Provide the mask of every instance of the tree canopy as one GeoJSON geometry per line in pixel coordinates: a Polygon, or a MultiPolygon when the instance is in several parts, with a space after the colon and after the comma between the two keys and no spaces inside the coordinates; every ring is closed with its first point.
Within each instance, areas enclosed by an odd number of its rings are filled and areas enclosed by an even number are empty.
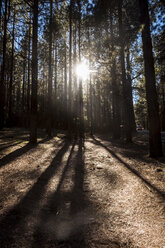
{"type": "Polygon", "coordinates": [[[61,129],[66,131],[70,137],[79,135],[83,137],[85,132],[93,133],[98,132],[106,132],[115,139],[123,138],[130,143],[138,125],[149,130],[150,153],[152,157],[162,156],[161,140],[161,131],[165,131],[165,38],[164,23],[165,17],[164,12],[165,6],[163,1],[159,0],[142,1],[122,0],[111,1],[101,0],[51,0],[45,1],[39,0],[35,1],[17,0],[0,0],[0,7],[0,115],[0,127],[22,126],[30,129],[30,142],[37,143],[37,128],[45,128],[47,134],[50,138],[56,130],[61,129]]]}

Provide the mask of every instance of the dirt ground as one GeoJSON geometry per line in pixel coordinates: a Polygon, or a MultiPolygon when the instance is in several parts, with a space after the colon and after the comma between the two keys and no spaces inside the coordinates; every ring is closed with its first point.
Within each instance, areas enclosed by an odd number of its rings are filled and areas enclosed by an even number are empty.
{"type": "Polygon", "coordinates": [[[103,136],[95,135],[91,137],[69,141],[62,133],[58,133],[55,137],[49,140],[39,133],[38,146],[28,145],[28,132],[21,129],[7,129],[0,132],[0,215],[0,248],[60,248],[64,247],[69,248],[75,247],[80,248],[86,247],[91,248],[165,248],[165,157],[158,160],[151,159],[147,155],[147,138],[138,133],[132,144],[127,145],[122,141],[115,142],[103,136]]]}

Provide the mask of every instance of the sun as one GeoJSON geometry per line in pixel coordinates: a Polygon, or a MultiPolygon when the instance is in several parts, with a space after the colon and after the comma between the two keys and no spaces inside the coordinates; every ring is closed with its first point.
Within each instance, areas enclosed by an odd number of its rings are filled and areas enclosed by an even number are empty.
{"type": "Polygon", "coordinates": [[[75,71],[78,78],[84,80],[85,81],[89,76],[89,68],[86,62],[80,62],[82,63],[78,63],[75,68],[75,71]]]}

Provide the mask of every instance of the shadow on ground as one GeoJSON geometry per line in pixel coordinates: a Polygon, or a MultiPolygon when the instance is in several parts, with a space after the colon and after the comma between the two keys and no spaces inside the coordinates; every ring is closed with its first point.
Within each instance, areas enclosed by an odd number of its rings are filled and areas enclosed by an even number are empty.
{"type": "Polygon", "coordinates": [[[55,248],[56,247],[79,247],[81,248],[86,247],[84,234],[86,225],[89,224],[90,218],[85,211],[88,201],[84,194],[84,153],[83,141],[82,139],[73,142],[71,150],[68,159],[64,168],[56,190],[50,196],[47,202],[38,219],[38,222],[34,234],[34,240],[33,247],[52,247],[53,244],[55,248]],[[65,179],[72,180],[73,185],[67,189],[64,184],[68,183],[65,179]],[[77,141],[78,151],[74,151],[75,146],[77,141]],[[71,179],[68,178],[68,174],[70,174],[71,179]],[[70,173],[72,172],[72,176],[70,173]]]}
{"type": "MultiPolygon", "coordinates": [[[[35,145],[29,143],[20,148],[19,148],[8,154],[1,159],[0,160],[0,168],[6,165],[17,158],[18,158],[29,151],[30,150],[36,147],[37,147],[38,144],[40,144],[44,143],[49,140],[48,138],[44,138],[35,145]]],[[[15,145],[16,144],[11,144],[10,147],[15,145]]],[[[22,143],[21,141],[20,143],[22,143]]]]}
{"type": "MultiPolygon", "coordinates": [[[[35,183],[19,203],[1,217],[0,224],[0,247],[3,248],[29,247],[38,248],[63,248],[82,248],[86,247],[95,248],[108,247],[112,248],[131,247],[122,245],[117,241],[107,240],[104,236],[102,240],[97,240],[97,229],[91,213],[96,211],[94,203],[91,203],[89,197],[88,192],[85,187],[86,173],[84,156],[85,156],[84,139],[79,139],[74,141],[64,140],[56,155],[49,166],[45,170],[38,178],[35,183]],[[58,172],[61,167],[63,169],[57,186],[51,194],[45,197],[47,186],[50,181],[58,172]],[[70,147],[71,147],[67,161],[64,164],[63,159],[70,147]],[[95,237],[90,237],[93,227],[96,232],[95,237]],[[43,206],[43,200],[46,201],[43,206]],[[71,187],[67,186],[71,184],[71,187]]],[[[23,148],[12,153],[5,157],[3,164],[4,165],[28,151],[33,147],[28,145],[23,148]]],[[[139,177],[141,177],[115,154],[108,148],[99,141],[94,138],[93,143],[101,147],[103,147],[135,174],[139,177]]],[[[113,184],[116,184],[117,178],[113,175],[109,175],[108,181],[113,179],[113,184]]],[[[141,179],[155,189],[149,182],[142,178],[141,179]]]]}
{"type": "MultiPolygon", "coordinates": [[[[110,142],[111,145],[116,148],[119,148],[121,154],[129,159],[130,158],[136,159],[138,161],[148,163],[153,163],[153,161],[158,161],[164,163],[165,161],[165,157],[161,157],[156,160],[157,159],[151,159],[149,156],[149,150],[148,139],[145,135],[138,133],[133,137],[133,141],[129,143],[123,140],[113,140],[110,136],[100,135],[96,136],[100,139],[104,141],[110,142]]],[[[165,155],[165,145],[163,144],[162,144],[164,152],[165,155]]]]}
{"type": "Polygon", "coordinates": [[[165,200],[165,191],[160,190],[147,179],[142,176],[139,171],[138,171],[133,168],[121,158],[112,150],[101,142],[101,141],[97,139],[93,136],[93,141],[92,141],[95,145],[100,146],[104,148],[106,150],[117,160],[125,167],[135,175],[139,178],[140,178],[143,183],[144,183],[160,197],[164,200],[165,200]]]}
{"type": "Polygon", "coordinates": [[[60,149],[48,168],[42,173],[36,182],[30,190],[20,202],[3,217],[0,223],[0,247],[12,247],[12,244],[16,242],[15,238],[13,237],[17,234],[18,228],[21,233],[24,233],[24,230],[28,216],[33,213],[38,212],[38,210],[44,194],[46,190],[46,187],[50,179],[51,179],[58,169],[60,165],[61,161],[69,146],[69,142],[67,140],[61,149],[60,149]]]}
{"type": "Polygon", "coordinates": [[[22,200],[3,216],[0,222],[0,247],[4,248],[5,247],[26,247],[26,243],[29,238],[27,232],[28,228],[32,228],[31,232],[33,233],[32,247],[81,247],[79,248],[87,247],[85,243],[84,233],[90,221],[90,216],[85,211],[88,202],[84,194],[84,151],[83,140],[82,139],[72,142],[66,140],[49,166],[40,176],[36,182],[22,200]],[[62,164],[62,160],[70,145],[72,146],[68,159],[64,168],[57,187],[53,193],[48,198],[46,202],[46,206],[43,207],[41,203],[45,194],[47,185],[51,179],[57,172],[62,164]],[[70,174],[72,170],[71,181],[72,179],[72,186],[68,191],[65,187],[65,182],[68,173],[70,174]],[[76,143],[78,150],[74,151],[76,143]],[[23,243],[25,239],[25,244],[23,243]]]}

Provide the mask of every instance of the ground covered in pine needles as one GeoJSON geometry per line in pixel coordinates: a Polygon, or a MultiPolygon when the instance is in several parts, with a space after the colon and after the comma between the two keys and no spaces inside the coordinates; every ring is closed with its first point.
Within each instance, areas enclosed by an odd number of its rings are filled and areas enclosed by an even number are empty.
{"type": "Polygon", "coordinates": [[[127,145],[122,141],[115,142],[103,136],[96,135],[83,139],[69,140],[61,132],[51,139],[45,139],[39,132],[38,146],[28,145],[28,132],[21,129],[6,129],[0,132],[0,215],[0,248],[59,248],[63,247],[70,248],[74,247],[81,248],[85,247],[92,248],[165,248],[165,157],[158,160],[151,159],[147,155],[147,138],[141,134],[136,135],[132,144],[127,145]]]}

